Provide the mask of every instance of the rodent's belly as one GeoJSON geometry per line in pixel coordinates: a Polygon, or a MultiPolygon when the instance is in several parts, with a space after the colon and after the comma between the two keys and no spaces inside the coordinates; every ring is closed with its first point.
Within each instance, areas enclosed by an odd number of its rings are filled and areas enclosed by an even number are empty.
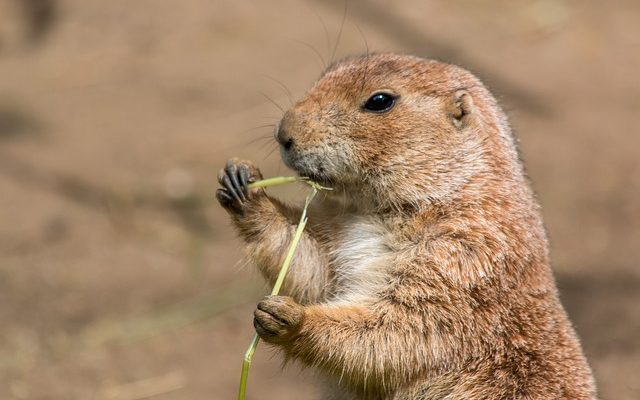
{"type": "Polygon", "coordinates": [[[333,250],[330,255],[335,275],[334,301],[360,302],[371,298],[376,292],[388,282],[388,272],[394,257],[393,251],[388,244],[390,232],[383,224],[372,219],[360,218],[344,226],[333,245],[333,250]]]}

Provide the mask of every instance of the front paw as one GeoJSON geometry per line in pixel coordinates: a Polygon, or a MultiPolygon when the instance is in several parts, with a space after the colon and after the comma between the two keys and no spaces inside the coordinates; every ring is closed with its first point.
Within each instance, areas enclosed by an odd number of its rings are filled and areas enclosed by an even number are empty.
{"type": "Polygon", "coordinates": [[[235,214],[244,214],[244,210],[251,201],[261,196],[265,196],[264,190],[260,188],[254,189],[249,189],[247,185],[263,178],[258,168],[249,161],[234,158],[227,161],[225,167],[218,173],[218,180],[222,188],[218,189],[216,193],[216,197],[222,206],[229,211],[235,214]]]}
{"type": "Polygon", "coordinates": [[[254,313],[254,326],[258,335],[264,340],[271,343],[280,344],[291,340],[299,331],[303,321],[304,315],[304,307],[294,301],[291,297],[285,296],[268,296],[259,302],[254,313]]]}

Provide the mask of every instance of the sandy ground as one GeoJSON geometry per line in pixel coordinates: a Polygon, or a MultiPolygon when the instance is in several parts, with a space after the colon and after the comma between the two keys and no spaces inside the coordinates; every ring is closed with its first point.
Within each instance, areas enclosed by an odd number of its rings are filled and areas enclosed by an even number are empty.
{"type": "MultiPolygon", "coordinates": [[[[343,3],[317,1],[115,0],[99,2],[76,0],[0,0],[0,399],[229,399],[235,396],[241,357],[252,336],[251,311],[265,290],[256,274],[242,263],[239,243],[213,197],[216,172],[231,155],[255,160],[267,176],[287,173],[274,150],[270,127],[282,113],[261,94],[286,107],[289,100],[279,80],[298,98],[317,77],[333,50],[343,12],[343,3]]],[[[581,337],[604,399],[640,399],[640,132],[637,125],[640,108],[640,3],[633,1],[410,1],[386,2],[352,0],[336,56],[373,49],[404,51],[461,64],[479,74],[499,96],[521,141],[522,154],[544,211],[560,293],[581,337]]],[[[279,359],[260,346],[251,374],[249,391],[251,399],[314,399],[313,379],[292,366],[281,372],[279,359]]],[[[299,189],[278,192],[283,197],[300,196],[299,189]]]]}

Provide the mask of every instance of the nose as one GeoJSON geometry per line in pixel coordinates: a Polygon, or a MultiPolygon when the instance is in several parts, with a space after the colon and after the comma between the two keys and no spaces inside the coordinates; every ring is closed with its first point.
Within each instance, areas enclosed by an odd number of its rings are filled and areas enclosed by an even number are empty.
{"type": "Polygon", "coordinates": [[[276,132],[276,141],[286,150],[291,150],[291,147],[293,147],[293,138],[292,138],[284,124],[281,123],[278,127],[278,129],[276,132]]]}
{"type": "Polygon", "coordinates": [[[293,147],[294,141],[293,137],[291,135],[289,125],[291,125],[287,123],[287,118],[285,117],[280,123],[275,134],[276,140],[284,149],[288,151],[293,147]]]}

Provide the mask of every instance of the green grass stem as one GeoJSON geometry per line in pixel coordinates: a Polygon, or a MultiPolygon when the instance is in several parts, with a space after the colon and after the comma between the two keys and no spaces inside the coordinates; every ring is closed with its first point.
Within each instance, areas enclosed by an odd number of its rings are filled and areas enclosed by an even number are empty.
{"type": "MultiPolygon", "coordinates": [[[[311,185],[311,190],[306,199],[305,204],[293,237],[271,293],[273,295],[278,295],[300,240],[308,219],[307,214],[307,210],[309,205],[319,190],[331,190],[312,181],[307,178],[289,177],[277,177],[251,183],[248,187],[251,188],[272,186],[301,181],[311,185]]],[[[258,335],[254,335],[251,343],[244,356],[242,368],[237,400],[245,400],[249,369],[251,362],[259,341],[258,335]]]]}

